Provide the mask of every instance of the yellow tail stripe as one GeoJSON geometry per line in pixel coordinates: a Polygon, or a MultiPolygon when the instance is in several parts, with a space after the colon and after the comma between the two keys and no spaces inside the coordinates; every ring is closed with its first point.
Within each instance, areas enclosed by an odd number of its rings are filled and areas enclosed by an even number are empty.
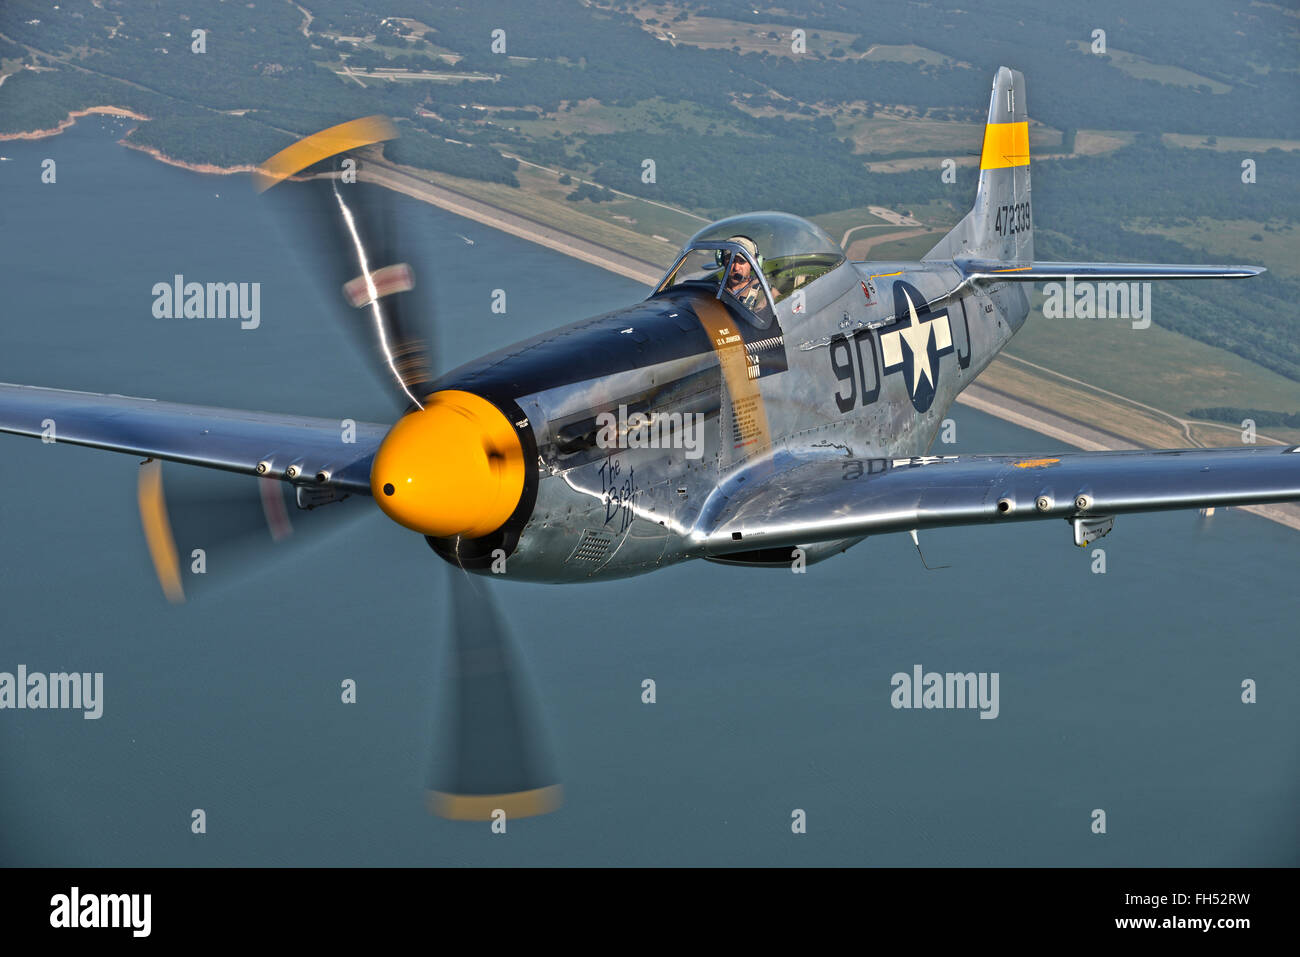
{"type": "Polygon", "coordinates": [[[258,192],[266,190],[292,175],[328,157],[377,142],[397,138],[398,132],[389,117],[374,115],[343,123],[310,135],[291,145],[263,162],[254,173],[255,186],[258,192]]]}
{"type": "Polygon", "coordinates": [[[1030,160],[1027,121],[1007,123],[992,123],[986,124],[981,161],[981,169],[990,169],[1025,166],[1029,165],[1030,160]]]}
{"type": "Polygon", "coordinates": [[[167,512],[162,483],[161,464],[158,460],[150,459],[141,465],[138,478],[138,507],[147,544],[157,577],[168,599],[174,603],[184,603],[185,597],[181,581],[178,556],[167,512]]]}
{"type": "Polygon", "coordinates": [[[508,819],[548,814],[559,808],[563,802],[563,793],[561,784],[519,792],[491,795],[461,795],[429,790],[427,804],[430,812],[447,819],[485,821],[492,820],[493,812],[498,809],[504,811],[508,819]]]}

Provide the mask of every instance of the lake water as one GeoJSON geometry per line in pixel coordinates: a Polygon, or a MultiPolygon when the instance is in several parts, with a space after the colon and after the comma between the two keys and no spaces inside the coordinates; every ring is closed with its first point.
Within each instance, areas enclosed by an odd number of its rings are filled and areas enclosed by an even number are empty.
{"type": "MultiPolygon", "coordinates": [[[[375,513],[227,589],[181,607],[167,606],[149,569],[135,505],[135,458],[0,436],[0,670],[104,672],[104,717],[91,722],[70,711],[0,711],[0,863],[36,865],[1253,865],[1300,864],[1300,650],[1295,639],[1300,535],[1241,512],[1123,517],[1105,541],[1107,573],[1093,574],[1091,551],[1073,548],[1065,522],[928,532],[926,572],[906,534],[872,539],[803,575],[690,563],[637,579],[578,587],[491,582],[541,696],[566,790],[566,805],[552,816],[510,822],[507,834],[430,817],[421,802],[434,737],[446,570],[421,539],[375,513]],[[991,721],[970,710],[894,710],[890,676],[924,670],[999,673],[999,716],[991,721]],[[340,703],[340,681],[356,679],[358,703],[340,703]],[[207,834],[190,833],[192,809],[206,811],[207,834]],[[1241,703],[1243,679],[1258,682],[1258,703],[1241,703]],[[642,679],[656,680],[657,704],[641,703],[642,679]],[[807,834],[791,833],[794,809],[806,811],[807,834]],[[1106,811],[1106,834],[1092,834],[1093,809],[1106,811]]],[[[385,396],[327,313],[333,292],[316,288],[244,178],[193,175],[118,146],[119,122],[92,118],[45,142],[0,142],[0,273],[0,381],[372,421],[393,417],[385,396]],[[261,281],[261,326],[154,319],[152,286],[179,273],[198,281],[261,281]],[[40,183],[42,159],[56,160],[56,183],[40,183]]],[[[441,264],[434,292],[446,365],[645,295],[636,283],[414,202],[401,215],[441,264]],[[510,293],[505,317],[490,312],[491,289],[510,293]]],[[[958,406],[958,452],[1049,452],[1055,442],[958,406]]]]}

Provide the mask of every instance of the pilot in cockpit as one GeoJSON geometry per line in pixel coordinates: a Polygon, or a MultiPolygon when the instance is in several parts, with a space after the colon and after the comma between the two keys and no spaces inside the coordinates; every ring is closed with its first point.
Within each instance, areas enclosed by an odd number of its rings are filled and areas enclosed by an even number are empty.
{"type": "MultiPolygon", "coordinates": [[[[726,291],[743,305],[754,311],[760,309],[766,302],[761,283],[747,259],[736,254],[733,258],[726,280],[726,291]]],[[[757,246],[749,237],[739,235],[730,237],[726,241],[738,244],[753,256],[756,261],[760,261],[757,246]]]]}

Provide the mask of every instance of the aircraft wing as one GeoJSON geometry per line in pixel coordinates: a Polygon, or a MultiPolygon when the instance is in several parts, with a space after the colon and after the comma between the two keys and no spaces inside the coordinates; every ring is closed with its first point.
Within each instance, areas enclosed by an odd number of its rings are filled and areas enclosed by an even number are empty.
{"type": "Polygon", "coordinates": [[[776,460],[767,473],[729,484],[730,496],[714,508],[705,539],[708,554],[834,541],[890,532],[960,525],[1009,523],[1048,518],[1074,522],[1076,544],[1085,545],[1109,531],[1114,515],[1184,508],[1300,501],[1300,446],[1266,446],[1231,449],[1065,453],[1050,456],[958,455],[887,460],[828,457],[776,460]]]}
{"type": "Polygon", "coordinates": [[[1062,281],[1069,279],[1093,281],[1121,281],[1222,278],[1245,278],[1259,275],[1266,271],[1264,267],[1237,265],[1199,265],[1177,264],[1065,262],[1051,262],[1039,261],[1024,263],[989,260],[957,260],[956,264],[966,279],[978,281],[1012,281],[1029,282],[1062,281]]]}
{"type": "Polygon", "coordinates": [[[0,431],[182,463],[288,480],[301,476],[311,482],[369,496],[370,463],[389,426],[358,422],[352,435],[341,420],[281,415],[181,404],[145,399],[0,383],[0,431]],[[298,470],[291,476],[287,471],[292,465],[298,470]]]}

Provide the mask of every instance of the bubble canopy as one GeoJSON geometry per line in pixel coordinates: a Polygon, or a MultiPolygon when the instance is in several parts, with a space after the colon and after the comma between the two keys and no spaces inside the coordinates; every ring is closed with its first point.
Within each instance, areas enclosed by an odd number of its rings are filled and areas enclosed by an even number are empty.
{"type": "Polygon", "coordinates": [[[656,292],[674,288],[685,282],[720,284],[727,252],[718,250],[715,244],[726,243],[733,250],[752,260],[761,271],[764,284],[770,288],[773,302],[778,302],[846,261],[842,249],[820,228],[807,220],[785,213],[766,211],[735,216],[710,224],[692,237],[656,292]]]}
{"type": "Polygon", "coordinates": [[[786,213],[766,211],[735,216],[710,224],[693,236],[687,246],[700,241],[725,240],[737,235],[745,236],[755,243],[764,261],[802,255],[828,257],[842,261],[844,257],[842,250],[820,227],[805,219],[786,213]]]}

